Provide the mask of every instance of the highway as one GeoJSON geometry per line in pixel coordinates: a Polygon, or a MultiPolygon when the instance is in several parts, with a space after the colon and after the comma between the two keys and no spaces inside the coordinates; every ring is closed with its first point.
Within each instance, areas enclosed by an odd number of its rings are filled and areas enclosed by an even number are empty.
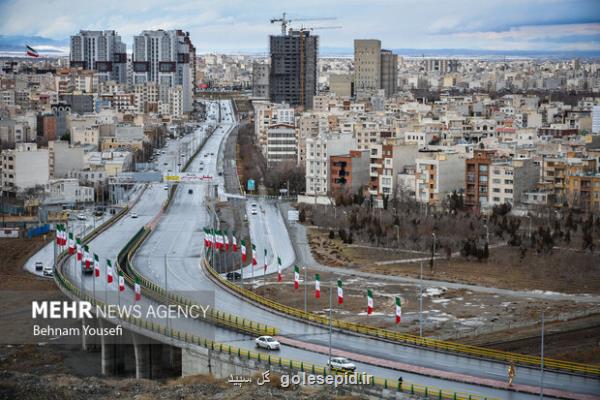
{"type": "MultiPolygon", "coordinates": [[[[279,328],[281,337],[298,340],[307,344],[298,348],[284,345],[278,355],[295,360],[325,364],[328,355],[305,349],[310,346],[328,346],[328,329],[307,324],[256,306],[226,291],[209,279],[201,264],[204,251],[202,228],[212,225],[213,219],[207,207],[217,184],[218,198],[225,199],[222,177],[221,144],[235,126],[230,102],[222,102],[223,121],[207,141],[200,153],[187,170],[213,176],[211,183],[179,185],[169,209],[160,219],[156,228],[140,248],[133,260],[133,265],[141,274],[170,291],[184,292],[185,297],[201,301],[198,291],[209,291],[214,294],[215,308],[279,328]]],[[[375,357],[383,361],[397,362],[505,382],[506,378],[506,364],[433,351],[334,331],[332,338],[333,348],[354,354],[375,357]]],[[[251,204],[246,205],[252,239],[257,244],[259,265],[255,272],[257,279],[262,273],[262,249],[266,248],[268,253],[268,273],[277,272],[276,256],[281,256],[283,266],[289,268],[295,260],[290,239],[281,216],[276,207],[264,201],[255,201],[259,210],[254,216],[251,212],[251,204]]],[[[163,184],[149,184],[130,213],[94,240],[90,246],[92,251],[98,253],[103,261],[107,258],[115,259],[118,252],[137,231],[161,212],[161,206],[168,196],[163,184]],[[139,218],[130,217],[135,211],[139,218]]],[[[359,370],[381,377],[396,380],[400,375],[407,381],[435,386],[445,389],[508,399],[525,399],[533,396],[470,384],[429,377],[369,364],[357,363],[359,370]]],[[[169,322],[173,328],[244,348],[254,349],[254,338],[191,319],[176,319],[169,322]]],[[[93,279],[91,275],[82,277],[78,267],[73,266],[66,270],[69,278],[103,301],[122,304],[133,301],[134,295],[130,287],[119,295],[115,282],[105,291],[106,279],[93,279]]],[[[600,382],[596,379],[546,372],[545,387],[589,394],[600,393],[600,382]]],[[[540,383],[539,371],[519,366],[515,383],[536,386],[540,383]]],[[[174,168],[174,159],[180,158],[178,146],[173,140],[158,165],[174,168]]],[[[200,129],[186,139],[199,141],[205,133],[200,129]]],[[[143,297],[139,304],[146,306],[153,302],[143,297]]],[[[285,284],[293,288],[288,271],[285,284]]],[[[323,287],[323,301],[327,301],[328,291],[323,287]]],[[[250,271],[247,266],[243,274],[248,277],[250,271]]]]}

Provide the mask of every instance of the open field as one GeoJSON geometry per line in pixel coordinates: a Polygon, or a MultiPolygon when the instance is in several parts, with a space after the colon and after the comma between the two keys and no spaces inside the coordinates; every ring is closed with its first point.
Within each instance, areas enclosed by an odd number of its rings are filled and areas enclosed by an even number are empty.
{"type": "Polygon", "coordinates": [[[596,294],[600,293],[600,254],[573,250],[556,249],[550,254],[536,254],[530,250],[522,259],[519,248],[507,246],[490,249],[489,260],[480,262],[472,258],[468,260],[461,256],[436,260],[432,270],[429,266],[429,256],[424,254],[359,247],[342,243],[339,239],[329,239],[327,231],[309,229],[309,240],[313,255],[320,264],[335,266],[352,266],[362,271],[384,275],[393,275],[415,277],[420,276],[420,262],[377,265],[379,261],[401,260],[421,258],[425,258],[423,272],[424,278],[452,282],[457,282],[517,290],[539,290],[569,293],[585,293],[596,294]]]}

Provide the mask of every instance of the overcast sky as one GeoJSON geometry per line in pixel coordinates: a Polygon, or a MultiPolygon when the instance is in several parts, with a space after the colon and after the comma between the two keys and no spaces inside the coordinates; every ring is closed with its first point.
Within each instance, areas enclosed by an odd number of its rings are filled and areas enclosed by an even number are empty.
{"type": "Polygon", "coordinates": [[[290,1],[284,0],[182,0],[170,1],[148,0],[0,0],[0,35],[34,35],[61,40],[81,29],[115,29],[121,34],[130,48],[133,35],[145,29],[182,29],[190,32],[199,53],[211,51],[266,51],[268,34],[279,33],[280,26],[270,24],[269,20],[286,11],[290,17],[338,17],[333,21],[319,21],[303,22],[307,26],[322,26],[341,25],[341,29],[319,31],[321,47],[352,48],[353,38],[379,38],[385,48],[409,48],[430,49],[451,48],[497,50],[600,50],[600,0],[315,0],[290,1]]]}

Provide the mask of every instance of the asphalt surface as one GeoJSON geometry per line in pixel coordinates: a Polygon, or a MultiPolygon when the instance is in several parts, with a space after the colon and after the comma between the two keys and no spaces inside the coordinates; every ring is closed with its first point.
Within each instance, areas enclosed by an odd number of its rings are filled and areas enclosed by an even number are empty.
{"type": "MultiPolygon", "coordinates": [[[[173,202],[153,233],[144,243],[134,259],[134,265],[142,274],[171,291],[186,291],[189,298],[196,292],[205,290],[213,292],[216,309],[278,327],[282,335],[310,343],[328,346],[328,329],[306,324],[255,306],[229,293],[208,279],[200,264],[203,253],[203,241],[202,228],[213,223],[206,205],[211,198],[216,183],[219,198],[224,199],[223,177],[217,174],[222,170],[222,161],[218,157],[222,141],[234,126],[230,110],[228,118],[226,110],[223,116],[224,121],[207,141],[200,155],[192,162],[189,171],[199,171],[201,166],[206,174],[216,173],[212,182],[194,185],[179,185],[173,202]]],[[[342,333],[334,332],[332,336],[333,348],[409,364],[502,381],[506,380],[506,365],[375,340],[342,333]]],[[[138,219],[126,216],[93,241],[90,246],[92,251],[98,253],[103,261],[107,258],[115,259],[118,252],[137,231],[156,216],[167,196],[162,184],[150,184],[130,213],[138,213],[138,219]]],[[[281,255],[284,267],[289,268],[294,260],[290,239],[281,216],[276,208],[263,201],[258,201],[257,208],[263,208],[255,216],[248,212],[250,231],[261,256],[261,249],[268,248],[268,273],[276,272],[276,255],[281,255]]],[[[359,370],[378,376],[395,380],[401,375],[406,381],[437,386],[444,389],[470,392],[486,396],[510,399],[530,398],[531,396],[473,385],[463,384],[401,372],[375,366],[358,364],[359,370]]],[[[202,321],[180,318],[169,320],[170,327],[245,348],[254,348],[253,338],[206,324],[202,321]]],[[[135,302],[131,287],[119,294],[115,281],[106,289],[106,279],[94,279],[91,275],[82,277],[79,266],[72,265],[66,272],[71,279],[102,300],[117,304],[127,304],[135,302]]],[[[600,380],[553,373],[545,373],[546,387],[585,393],[600,393],[600,380]]],[[[328,356],[284,345],[278,353],[283,357],[325,365],[328,356]]],[[[515,382],[535,386],[539,384],[539,371],[527,368],[519,367],[515,382]]],[[[172,142],[162,158],[173,169],[174,157],[180,157],[180,147],[172,142]]],[[[154,303],[145,297],[137,303],[145,307],[154,303]]],[[[328,289],[323,287],[323,301],[327,301],[328,289]]],[[[286,282],[292,289],[291,276],[288,272],[286,282]]],[[[262,273],[262,261],[259,255],[259,268],[262,273]]],[[[201,138],[200,130],[192,135],[201,138]]],[[[223,109],[231,107],[223,102],[223,109]]],[[[168,323],[157,318],[157,322],[168,323]]]]}

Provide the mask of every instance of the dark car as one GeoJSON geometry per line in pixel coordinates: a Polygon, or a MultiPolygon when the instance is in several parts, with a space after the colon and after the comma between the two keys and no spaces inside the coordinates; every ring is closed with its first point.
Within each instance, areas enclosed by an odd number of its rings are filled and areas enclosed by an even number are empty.
{"type": "Polygon", "coordinates": [[[193,194],[193,189],[188,189],[188,194],[193,194]]]}
{"type": "Polygon", "coordinates": [[[241,278],[241,274],[237,272],[228,272],[226,276],[228,280],[232,281],[236,280],[240,280],[241,278]]]}

